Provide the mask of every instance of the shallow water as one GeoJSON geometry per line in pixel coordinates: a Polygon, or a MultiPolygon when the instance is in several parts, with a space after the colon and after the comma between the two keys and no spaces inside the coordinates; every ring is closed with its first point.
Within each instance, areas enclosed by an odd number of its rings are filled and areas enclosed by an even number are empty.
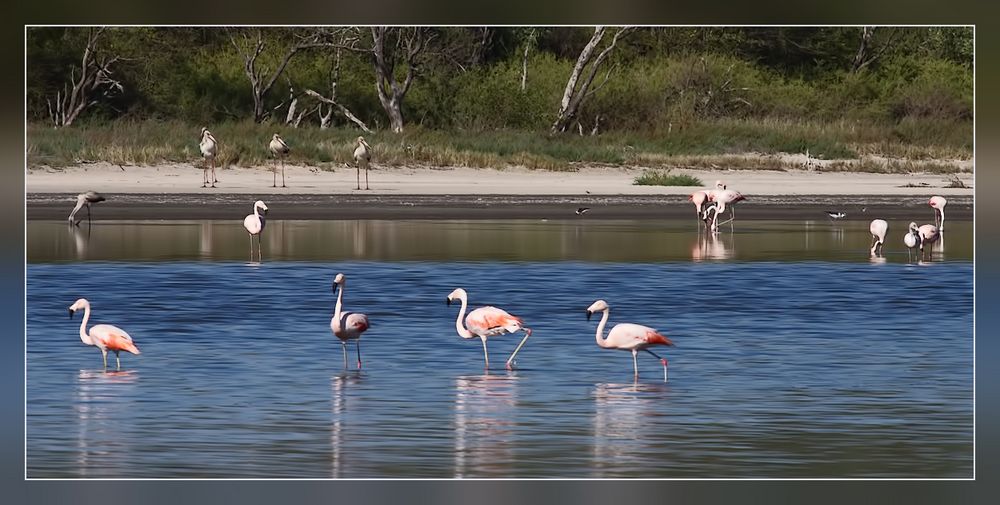
{"type": "MultiPolygon", "coordinates": [[[[971,477],[973,465],[972,324],[973,265],[957,245],[972,241],[955,225],[943,260],[911,265],[891,250],[888,264],[868,263],[866,238],[845,229],[843,250],[807,249],[806,261],[744,261],[751,250],[767,258],[793,246],[756,247],[739,229],[727,261],[693,261],[688,246],[698,237],[681,222],[662,244],[668,261],[648,259],[658,248],[636,246],[599,262],[553,257],[549,238],[541,238],[524,261],[485,258],[474,233],[467,243],[428,234],[410,249],[376,261],[351,261],[351,242],[335,234],[326,246],[307,247],[284,239],[280,251],[264,248],[264,264],[191,258],[189,242],[169,252],[170,262],[148,257],[149,244],[124,237],[134,249],[113,261],[69,261],[73,256],[41,256],[37,223],[29,222],[27,281],[27,476],[34,477],[971,477]],[[491,369],[484,373],[481,343],[459,339],[454,328],[458,307],[444,305],[445,295],[458,285],[469,289],[471,305],[496,304],[524,318],[535,332],[518,355],[516,371],[502,369],[520,335],[490,340],[491,369]],[[662,329],[678,346],[662,350],[669,359],[669,381],[651,355],[639,356],[640,378],[633,382],[630,353],[599,348],[583,310],[598,297],[611,304],[611,322],[636,322],[662,329]],[[118,324],[133,336],[143,355],[124,355],[122,372],[102,371],[100,352],[79,342],[80,315],[68,321],[65,309],[78,297],[87,297],[95,308],[90,322],[118,324]],[[346,309],[367,312],[373,324],[362,340],[363,371],[355,371],[353,342],[345,372],[341,347],[328,328],[334,300],[329,284],[337,271],[347,274],[346,309]],[[270,257],[295,258],[289,248],[330,255],[322,261],[267,261],[270,257]],[[424,257],[454,252],[478,261],[441,261],[424,257]]],[[[504,244],[503,230],[516,234],[520,224],[498,222],[495,244],[504,244]]],[[[116,248],[99,238],[97,223],[88,253],[116,248]]],[[[809,240],[826,244],[830,229],[809,240]]],[[[515,249],[496,245],[501,256],[515,249]]]]}

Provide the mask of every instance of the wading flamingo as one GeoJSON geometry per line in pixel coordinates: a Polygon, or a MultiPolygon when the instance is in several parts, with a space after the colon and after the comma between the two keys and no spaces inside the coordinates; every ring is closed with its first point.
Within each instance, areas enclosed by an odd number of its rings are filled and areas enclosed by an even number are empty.
{"type": "Polygon", "coordinates": [[[904,243],[908,250],[908,260],[912,260],[912,255],[913,249],[917,247],[920,241],[919,238],[918,233],[915,229],[915,223],[911,223],[909,228],[907,232],[904,237],[904,243]]]}
{"type": "Polygon", "coordinates": [[[357,340],[357,367],[361,370],[362,364],[360,350],[360,337],[370,326],[368,318],[365,314],[352,312],[342,312],[342,303],[346,280],[344,274],[338,272],[333,283],[333,290],[338,294],[333,316],[330,323],[331,330],[342,343],[344,359],[344,367],[347,368],[347,340],[357,340]]]}
{"type": "Polygon", "coordinates": [[[871,256],[876,256],[879,248],[883,246],[887,232],[888,224],[885,220],[880,219],[876,219],[871,222],[869,228],[873,238],[872,246],[870,250],[871,256]]]}
{"type": "MultiPolygon", "coordinates": [[[[923,260],[925,256],[924,254],[925,244],[932,244],[937,241],[940,236],[937,226],[929,224],[922,225],[918,227],[915,222],[911,222],[909,226],[909,235],[913,236],[919,246],[920,255],[920,259],[923,260]]],[[[908,238],[903,240],[905,240],[908,247],[912,247],[909,244],[914,240],[908,238]]]]}
{"type": "Polygon", "coordinates": [[[943,196],[932,196],[928,202],[928,205],[934,209],[935,215],[935,223],[938,227],[938,231],[943,231],[944,215],[944,209],[948,201],[943,196]]]}
{"type": "Polygon", "coordinates": [[[113,325],[101,324],[92,326],[88,333],[86,326],[89,320],[91,308],[88,300],[81,298],[68,308],[71,320],[76,310],[84,309],[84,316],[79,330],[80,338],[84,344],[96,346],[101,350],[105,369],[107,368],[107,351],[113,351],[116,357],[117,369],[121,369],[119,351],[126,351],[136,355],[140,354],[131,337],[123,330],[113,325]]]}
{"type": "Polygon", "coordinates": [[[725,211],[728,204],[731,218],[719,224],[725,224],[733,221],[735,218],[734,208],[736,203],[746,199],[742,194],[737,191],[725,189],[709,191],[709,200],[718,205],[718,213],[722,215],[725,211]]]}
{"type": "Polygon", "coordinates": [[[363,136],[359,136],[356,141],[357,146],[353,154],[356,164],[357,185],[356,189],[360,190],[360,170],[362,163],[366,172],[366,190],[370,189],[368,185],[368,175],[369,165],[371,158],[371,147],[365,140],[363,136]]]}
{"type": "MultiPolygon", "coordinates": [[[[273,156],[280,161],[283,182],[282,187],[286,187],[285,182],[285,174],[283,166],[283,159],[290,151],[289,147],[277,133],[275,133],[272,138],[268,146],[273,156]]],[[[273,167],[273,180],[272,187],[276,187],[276,179],[277,167],[273,167]]]]}
{"type": "Polygon", "coordinates": [[[468,298],[466,291],[458,287],[447,296],[447,304],[450,305],[453,300],[459,299],[462,305],[456,320],[456,329],[460,337],[467,339],[479,337],[483,345],[485,365],[489,369],[489,361],[487,347],[487,338],[524,330],[525,335],[506,362],[507,369],[512,369],[513,360],[532,332],[530,328],[525,327],[522,319],[496,307],[489,306],[477,308],[469,313],[463,327],[463,318],[467,310],[468,298]]]}
{"type": "Polygon", "coordinates": [[[218,182],[215,173],[215,167],[218,144],[213,134],[204,126],[201,130],[202,135],[200,143],[200,150],[207,163],[203,168],[203,189],[208,184],[209,180],[208,176],[209,172],[208,163],[210,159],[210,164],[212,179],[212,188],[218,182]]]}
{"type": "Polygon", "coordinates": [[[708,193],[704,190],[698,190],[691,194],[688,198],[694,205],[696,210],[696,215],[699,220],[703,220],[703,207],[709,197],[708,193]]]}
{"type": "Polygon", "coordinates": [[[631,323],[620,323],[615,325],[608,334],[607,338],[603,338],[603,332],[609,317],[610,308],[604,300],[597,300],[586,311],[588,321],[595,312],[604,311],[596,332],[596,340],[598,345],[603,348],[616,349],[631,351],[633,357],[634,375],[638,379],[637,353],[641,350],[649,353],[661,361],[664,371],[664,381],[667,381],[667,360],[650,351],[648,347],[658,345],[674,346],[673,342],[653,328],[631,323]]]}
{"type": "Polygon", "coordinates": [[[88,192],[77,195],[77,201],[76,205],[67,219],[71,224],[78,225],[81,220],[77,221],[74,219],[76,214],[82,207],[86,206],[88,213],[88,223],[91,219],[91,205],[99,202],[106,201],[105,197],[98,193],[93,191],[86,191],[88,192]]]}
{"type": "Polygon", "coordinates": [[[261,247],[260,236],[265,225],[265,215],[258,213],[258,208],[262,210],[266,214],[268,208],[263,201],[258,200],[254,203],[253,210],[253,214],[247,215],[243,222],[244,228],[248,231],[250,240],[250,261],[254,261],[252,253],[253,237],[256,235],[258,239],[258,261],[261,261],[261,247]]]}

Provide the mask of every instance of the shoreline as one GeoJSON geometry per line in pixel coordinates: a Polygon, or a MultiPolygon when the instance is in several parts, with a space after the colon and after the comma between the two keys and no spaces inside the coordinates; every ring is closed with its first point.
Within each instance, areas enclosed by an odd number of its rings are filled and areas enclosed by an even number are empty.
{"type": "MultiPolygon", "coordinates": [[[[356,174],[352,167],[327,171],[301,166],[286,167],[287,188],[271,188],[272,173],[267,167],[218,170],[218,188],[201,188],[201,170],[189,164],[167,164],[145,167],[120,167],[106,162],[65,169],[28,169],[25,181],[25,211],[27,220],[66,220],[78,193],[93,189],[109,199],[94,206],[95,220],[243,219],[258,198],[268,203],[270,219],[636,219],[693,218],[694,210],[687,196],[701,187],[635,186],[631,181],[645,170],[638,168],[584,167],[574,172],[555,172],[512,168],[503,170],[464,168],[377,168],[368,173],[372,190],[355,190],[356,174]],[[591,207],[583,217],[575,215],[577,207],[591,207]]],[[[885,174],[807,171],[675,170],[671,173],[696,176],[708,187],[720,180],[747,197],[736,209],[742,219],[827,219],[826,210],[847,212],[847,220],[879,217],[930,221],[933,215],[926,203],[931,194],[948,197],[947,219],[973,219],[973,188],[945,188],[950,177],[939,174],[885,174]]],[[[973,186],[974,174],[959,174],[963,183],[973,186]]]]}
{"type": "MultiPolygon", "coordinates": [[[[212,195],[190,193],[168,194],[107,194],[108,200],[93,206],[94,220],[240,220],[249,213],[254,199],[263,199],[270,208],[268,218],[274,220],[427,220],[558,219],[618,220],[689,219],[694,217],[694,208],[685,195],[332,195],[296,194],[266,196],[227,193],[212,195]],[[575,212],[578,207],[590,207],[589,211],[579,217],[575,212]]],[[[804,219],[827,220],[826,209],[847,212],[847,220],[883,218],[932,222],[933,215],[923,195],[876,197],[869,195],[805,195],[783,196],[752,195],[736,206],[739,219],[804,219]]],[[[75,202],[75,193],[29,193],[26,197],[26,220],[66,220],[75,202]]],[[[950,220],[972,220],[973,202],[971,197],[950,197],[946,217],[950,220]]]]}

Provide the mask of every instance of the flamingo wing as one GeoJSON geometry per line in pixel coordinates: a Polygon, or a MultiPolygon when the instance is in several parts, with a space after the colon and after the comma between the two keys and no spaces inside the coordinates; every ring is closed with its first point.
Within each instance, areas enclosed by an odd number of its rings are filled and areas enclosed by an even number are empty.
{"type": "Polygon", "coordinates": [[[466,318],[466,326],[469,330],[478,335],[493,336],[516,332],[522,328],[523,320],[510,314],[503,310],[492,306],[478,308],[472,311],[466,318]]]}
{"type": "Polygon", "coordinates": [[[243,224],[246,230],[251,234],[257,234],[261,232],[263,228],[263,219],[257,215],[252,214],[245,217],[243,224]]]}
{"type": "Polygon", "coordinates": [[[131,337],[127,332],[113,325],[103,324],[93,326],[90,330],[90,334],[91,338],[102,343],[106,349],[114,351],[126,351],[135,354],[140,354],[131,337]]]}
{"type": "Polygon", "coordinates": [[[629,323],[620,323],[612,329],[607,338],[609,342],[619,349],[639,349],[653,345],[674,345],[672,341],[665,336],[661,334],[655,329],[641,325],[629,323]]]}
{"type": "Polygon", "coordinates": [[[352,329],[359,333],[366,331],[370,326],[368,318],[365,314],[359,313],[348,313],[342,317],[343,327],[352,329]]]}

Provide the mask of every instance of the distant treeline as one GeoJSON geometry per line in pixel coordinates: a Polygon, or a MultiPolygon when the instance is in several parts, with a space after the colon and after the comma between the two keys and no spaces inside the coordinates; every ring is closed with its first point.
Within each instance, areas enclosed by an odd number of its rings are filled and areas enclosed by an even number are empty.
{"type": "MultiPolygon", "coordinates": [[[[364,125],[372,129],[389,129],[392,115],[387,101],[396,100],[403,125],[442,130],[550,129],[557,117],[571,73],[595,32],[594,28],[576,27],[318,28],[57,28],[27,29],[27,111],[30,122],[57,124],[81,107],[68,124],[124,119],[181,121],[207,125],[224,121],[291,122],[303,127],[364,125]]],[[[591,79],[568,130],[590,133],[641,131],[651,133],[677,130],[702,121],[762,119],[897,123],[909,122],[968,122],[973,118],[973,30],[961,27],[806,27],[686,28],[636,28],[622,35],[603,60],[591,61],[580,80],[591,79]]],[[[593,48],[596,56],[611,44],[611,32],[593,48]]]]}

